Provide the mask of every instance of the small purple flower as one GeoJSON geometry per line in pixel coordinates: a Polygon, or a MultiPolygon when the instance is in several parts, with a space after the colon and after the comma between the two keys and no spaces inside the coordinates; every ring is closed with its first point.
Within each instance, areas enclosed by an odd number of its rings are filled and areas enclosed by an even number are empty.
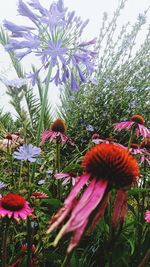
{"type": "Polygon", "coordinates": [[[14,152],[14,158],[15,158],[22,161],[26,161],[35,162],[37,157],[38,157],[41,152],[41,149],[37,147],[35,147],[31,144],[24,144],[23,146],[19,147],[19,149],[18,150],[14,152]]]}
{"type": "Polygon", "coordinates": [[[7,186],[4,182],[0,181],[0,190],[6,187],[7,186]]]}
{"type": "Polygon", "coordinates": [[[26,79],[21,78],[18,78],[10,80],[4,79],[2,81],[5,85],[5,86],[13,88],[20,88],[25,85],[27,85],[28,80],[26,79]]]}
{"type": "MultiPolygon", "coordinates": [[[[4,21],[4,25],[11,33],[11,37],[8,44],[5,47],[7,51],[13,51],[19,60],[31,53],[33,53],[40,58],[42,65],[36,72],[44,72],[44,82],[46,82],[48,68],[51,64],[52,70],[52,78],[50,82],[54,81],[57,86],[68,81],[70,82],[71,89],[75,91],[79,90],[81,83],[85,83],[89,81],[91,76],[95,70],[95,61],[96,51],[93,51],[93,47],[96,43],[96,39],[84,42],[85,41],[80,41],[83,30],[90,20],[82,21],[81,18],[76,16],[74,11],[70,13],[64,6],[63,0],[59,0],[51,4],[49,9],[43,8],[39,1],[40,0],[32,0],[26,5],[23,0],[19,0],[18,11],[20,15],[26,17],[34,24],[33,27],[19,26],[6,20],[4,21]]],[[[30,74],[32,80],[32,84],[35,84],[37,77],[34,73],[34,77],[30,74]]]]}

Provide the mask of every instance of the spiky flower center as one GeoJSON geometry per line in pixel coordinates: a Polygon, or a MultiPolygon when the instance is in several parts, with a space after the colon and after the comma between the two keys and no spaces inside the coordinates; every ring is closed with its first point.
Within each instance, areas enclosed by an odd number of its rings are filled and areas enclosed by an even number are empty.
{"type": "Polygon", "coordinates": [[[88,151],[84,157],[82,164],[83,168],[86,173],[90,173],[90,174],[98,179],[108,179],[110,182],[110,184],[115,186],[116,188],[129,186],[134,182],[136,182],[138,177],[139,177],[139,168],[137,162],[133,156],[129,154],[127,150],[113,144],[100,144],[95,146],[90,150],[88,151]]]}
{"type": "Polygon", "coordinates": [[[146,138],[141,142],[140,147],[143,148],[150,149],[150,138],[148,138],[150,137],[146,138]]]}
{"type": "Polygon", "coordinates": [[[138,144],[134,143],[131,143],[130,148],[137,149],[138,149],[138,144]]]}
{"type": "Polygon", "coordinates": [[[132,116],[130,120],[132,121],[143,125],[144,123],[144,118],[140,115],[136,115],[132,116]]]}
{"type": "Polygon", "coordinates": [[[22,209],[25,205],[26,200],[21,196],[17,194],[10,194],[12,193],[5,195],[1,200],[1,204],[4,209],[12,211],[18,211],[22,209]]]}
{"type": "Polygon", "coordinates": [[[66,132],[66,126],[63,120],[59,119],[55,120],[51,125],[51,130],[55,132],[59,132],[63,134],[67,133],[66,132]]]}

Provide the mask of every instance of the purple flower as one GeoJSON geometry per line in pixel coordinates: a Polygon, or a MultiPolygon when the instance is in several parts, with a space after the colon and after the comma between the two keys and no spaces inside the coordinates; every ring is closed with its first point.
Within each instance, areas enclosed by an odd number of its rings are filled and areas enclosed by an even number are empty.
{"type": "MultiPolygon", "coordinates": [[[[40,58],[42,65],[37,71],[40,72],[44,72],[44,82],[46,82],[47,72],[50,65],[52,66],[52,78],[50,82],[54,81],[56,85],[58,85],[70,81],[71,89],[75,91],[79,90],[80,84],[89,81],[90,77],[95,70],[95,66],[94,59],[97,53],[92,49],[96,42],[96,38],[86,42],[80,41],[83,30],[88,23],[88,20],[82,22],[81,18],[76,16],[74,11],[70,12],[64,7],[63,0],[59,0],[51,4],[49,9],[44,8],[40,3],[39,0],[31,0],[27,5],[21,0],[19,0],[18,11],[20,15],[26,17],[34,24],[33,27],[19,26],[6,20],[4,21],[4,25],[11,33],[11,37],[8,44],[5,46],[6,50],[15,52],[16,56],[19,60],[31,53],[33,53],[40,58]]],[[[36,76],[32,77],[31,73],[30,75],[32,79],[32,84],[35,84],[36,80],[36,76]]]]}
{"type": "Polygon", "coordinates": [[[2,81],[5,85],[6,86],[13,88],[20,88],[24,85],[27,85],[27,79],[19,78],[14,79],[10,80],[4,79],[2,81]]]}
{"type": "Polygon", "coordinates": [[[19,147],[19,149],[18,150],[14,152],[14,158],[15,158],[22,161],[26,161],[35,162],[37,157],[38,157],[41,152],[41,149],[37,147],[35,147],[31,144],[24,144],[23,146],[19,147]]]}
{"type": "Polygon", "coordinates": [[[0,181],[0,190],[6,187],[7,186],[4,182],[0,181]]]}

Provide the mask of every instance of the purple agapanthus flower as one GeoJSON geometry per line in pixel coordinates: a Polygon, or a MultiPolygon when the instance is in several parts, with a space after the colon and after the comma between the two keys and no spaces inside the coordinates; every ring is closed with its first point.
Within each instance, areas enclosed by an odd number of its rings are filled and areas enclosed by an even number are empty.
{"type": "MultiPolygon", "coordinates": [[[[28,18],[32,23],[31,27],[23,26],[19,26],[7,20],[4,21],[5,28],[11,32],[11,38],[6,46],[6,50],[15,52],[16,56],[19,60],[31,53],[33,53],[40,58],[42,65],[37,71],[37,74],[43,72],[45,76],[43,81],[46,81],[48,67],[52,65],[52,77],[50,82],[54,82],[57,86],[70,81],[71,90],[77,91],[82,83],[86,83],[92,78],[91,76],[95,70],[95,61],[94,59],[97,53],[93,48],[96,42],[96,38],[89,41],[80,41],[82,33],[89,20],[82,21],[80,17],[76,16],[74,11],[70,13],[64,5],[63,0],[59,0],[51,4],[49,9],[44,8],[40,3],[39,0],[30,0],[27,5],[23,0],[19,0],[18,9],[19,14],[28,18]]],[[[34,72],[33,76],[32,74],[28,75],[31,79],[34,86],[37,77],[34,72]]]]}
{"type": "Polygon", "coordinates": [[[35,162],[37,158],[41,152],[41,149],[32,145],[33,144],[24,144],[23,146],[19,147],[19,149],[18,150],[14,152],[14,158],[15,158],[22,161],[26,161],[35,162]]]}

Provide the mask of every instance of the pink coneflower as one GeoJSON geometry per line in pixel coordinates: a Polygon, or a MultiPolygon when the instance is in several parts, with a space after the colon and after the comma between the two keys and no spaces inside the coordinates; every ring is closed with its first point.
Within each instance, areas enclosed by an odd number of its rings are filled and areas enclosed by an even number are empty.
{"type": "Polygon", "coordinates": [[[121,123],[115,123],[114,126],[114,130],[118,130],[120,131],[124,129],[128,130],[131,129],[132,126],[135,126],[135,130],[137,138],[138,138],[140,134],[141,136],[145,137],[149,136],[150,132],[149,129],[144,126],[144,118],[142,116],[138,115],[135,115],[131,117],[129,121],[119,122],[121,123]]]}
{"type": "Polygon", "coordinates": [[[127,195],[125,188],[130,186],[134,183],[136,183],[139,176],[139,168],[136,160],[127,150],[113,144],[101,144],[93,147],[85,154],[82,164],[84,173],[76,184],[72,189],[69,195],[65,201],[63,207],[53,216],[49,222],[50,226],[47,232],[48,234],[55,229],[68,218],[68,221],[64,224],[53,243],[56,246],[61,237],[68,232],[72,232],[71,240],[67,252],[69,253],[77,246],[84,231],[89,222],[91,230],[103,215],[109,198],[110,192],[114,186],[117,190],[117,194],[114,209],[115,213],[117,209],[117,218],[113,221],[114,225],[123,220],[122,218],[126,213],[126,203],[127,195]],[[83,187],[83,192],[80,198],[78,198],[78,194],[83,187]],[[118,196],[120,193],[122,205],[119,205],[120,198],[118,196]],[[122,208],[125,211],[122,213],[122,208]]]}
{"type": "Polygon", "coordinates": [[[148,136],[146,139],[145,137],[141,143],[140,142],[140,147],[144,152],[141,158],[141,163],[145,162],[149,163],[147,164],[150,165],[150,139],[148,136]]]}
{"type": "Polygon", "coordinates": [[[109,138],[101,139],[95,139],[91,140],[94,142],[92,143],[99,144],[113,144],[119,146],[123,148],[125,148],[122,144],[118,143],[117,144],[117,140],[111,137],[107,137],[109,138]]]}
{"type": "Polygon", "coordinates": [[[40,192],[33,192],[31,196],[32,198],[41,199],[48,198],[49,197],[46,193],[40,192]]]}
{"type": "Polygon", "coordinates": [[[24,140],[21,138],[19,133],[13,133],[15,134],[9,133],[7,133],[4,138],[5,139],[1,139],[0,142],[0,148],[1,150],[5,150],[9,148],[15,148],[19,146],[21,144],[23,144],[24,140]]]}
{"type": "Polygon", "coordinates": [[[139,154],[143,154],[144,150],[145,149],[140,148],[140,146],[139,145],[135,143],[131,143],[129,150],[130,153],[135,155],[139,154]]]}
{"type": "Polygon", "coordinates": [[[55,175],[56,179],[61,180],[59,179],[63,179],[62,185],[66,185],[70,180],[73,186],[78,182],[78,181],[80,177],[78,176],[76,176],[76,174],[72,172],[68,172],[70,173],[56,173],[55,175]]]}
{"type": "Polygon", "coordinates": [[[42,134],[41,138],[42,140],[42,144],[44,144],[46,140],[54,141],[58,140],[56,141],[61,141],[62,144],[64,144],[68,142],[72,145],[74,145],[73,141],[66,135],[66,126],[63,120],[61,119],[56,119],[51,125],[50,130],[43,131],[42,134]]]}
{"type": "Polygon", "coordinates": [[[9,218],[13,218],[17,220],[17,219],[21,218],[22,220],[26,220],[27,216],[32,214],[32,210],[29,206],[29,203],[21,196],[17,194],[14,194],[11,193],[7,194],[3,197],[0,200],[0,217],[3,217],[8,216],[9,218]]]}
{"type": "Polygon", "coordinates": [[[150,223],[150,210],[147,210],[145,213],[145,218],[146,222],[150,223]]]}

